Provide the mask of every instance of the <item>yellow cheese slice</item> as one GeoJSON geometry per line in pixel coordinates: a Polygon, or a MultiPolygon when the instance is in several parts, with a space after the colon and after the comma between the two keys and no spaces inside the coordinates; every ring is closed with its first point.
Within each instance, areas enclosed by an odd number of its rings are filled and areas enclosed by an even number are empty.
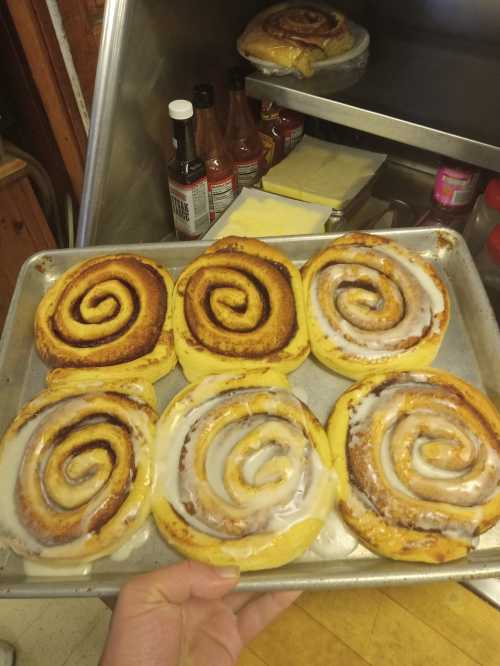
{"type": "Polygon", "coordinates": [[[216,238],[222,238],[230,235],[258,237],[324,233],[324,214],[314,209],[310,210],[302,206],[296,205],[292,202],[271,197],[265,198],[261,193],[259,197],[248,196],[242,204],[231,213],[228,220],[216,234],[216,238]]]}
{"type": "Polygon", "coordinates": [[[290,155],[270,170],[262,179],[263,190],[308,202],[323,204],[341,210],[368,182],[386,159],[386,155],[374,153],[324,141],[306,135],[290,155]]]}

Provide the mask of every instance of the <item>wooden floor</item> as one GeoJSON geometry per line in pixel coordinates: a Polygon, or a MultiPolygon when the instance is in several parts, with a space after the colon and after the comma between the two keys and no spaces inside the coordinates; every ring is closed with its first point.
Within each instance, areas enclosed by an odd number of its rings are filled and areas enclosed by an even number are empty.
{"type": "Polygon", "coordinates": [[[292,607],[254,641],[241,657],[238,666],[375,666],[471,666],[477,664],[488,666],[500,665],[500,612],[457,583],[430,585],[304,593],[292,607]]]}

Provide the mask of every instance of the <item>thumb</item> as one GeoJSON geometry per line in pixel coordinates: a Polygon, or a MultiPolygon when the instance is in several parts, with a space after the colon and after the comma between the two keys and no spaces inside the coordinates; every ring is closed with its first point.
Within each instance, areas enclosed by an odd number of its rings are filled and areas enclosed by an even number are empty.
{"type": "Polygon", "coordinates": [[[192,597],[209,600],[220,598],[228,593],[239,582],[239,569],[235,567],[216,568],[195,561],[183,561],[183,562],[165,567],[153,572],[136,577],[126,584],[120,595],[127,598],[127,602],[131,604],[153,604],[169,602],[175,604],[180,604],[192,597]]]}

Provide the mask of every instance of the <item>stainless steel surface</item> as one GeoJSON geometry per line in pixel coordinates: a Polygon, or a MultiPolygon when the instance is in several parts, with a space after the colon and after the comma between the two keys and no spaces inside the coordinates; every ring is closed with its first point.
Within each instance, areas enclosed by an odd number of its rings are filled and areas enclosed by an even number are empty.
{"type": "MultiPolygon", "coordinates": [[[[491,354],[491,350],[499,348],[499,333],[489,304],[470,256],[461,237],[451,232],[427,229],[386,231],[385,235],[422,254],[436,265],[449,286],[452,303],[452,320],[435,365],[452,371],[487,391],[494,400],[500,402],[500,356],[491,354]]],[[[0,352],[1,433],[23,404],[44,387],[46,368],[34,351],[32,327],[34,312],[42,295],[67,268],[79,260],[112,251],[138,252],[168,265],[175,276],[210,243],[199,242],[104,247],[39,253],[30,259],[22,269],[5,325],[0,352]]],[[[312,589],[353,586],[372,586],[442,580],[483,578],[500,575],[500,525],[481,537],[480,548],[465,560],[438,566],[394,562],[376,557],[360,545],[347,560],[313,563],[294,563],[275,571],[266,571],[243,575],[240,586],[244,590],[299,588],[312,589]]],[[[128,576],[172,561],[178,558],[153,531],[152,537],[125,562],[116,562],[106,558],[94,564],[92,574],[87,577],[68,579],[28,578],[23,574],[22,560],[5,550],[0,550],[0,596],[112,596],[128,576]]],[[[307,400],[320,420],[324,423],[336,398],[351,383],[324,368],[310,358],[289,377],[293,386],[307,392],[307,400]]],[[[339,234],[333,235],[268,239],[269,243],[283,250],[297,266],[339,234]]],[[[186,383],[178,366],[171,374],[156,384],[161,409],[186,383]]]]}
{"type": "Polygon", "coordinates": [[[224,77],[226,68],[238,61],[235,45],[236,39],[249,19],[265,4],[264,0],[252,0],[242,3],[219,0],[203,3],[192,0],[118,0],[106,3],[106,9],[92,114],[84,189],[77,240],[77,246],[115,243],[117,238],[127,242],[148,242],[160,240],[173,230],[167,184],[166,163],[171,151],[170,120],[168,116],[168,102],[177,97],[190,97],[194,83],[209,81],[216,85],[217,101],[225,106],[224,77]]]}
{"type": "MultiPolygon", "coordinates": [[[[425,115],[419,122],[392,115],[390,107],[385,113],[368,107],[368,102],[342,101],[338,99],[316,94],[314,87],[314,79],[298,82],[289,77],[267,77],[261,74],[253,74],[247,77],[246,88],[248,95],[261,99],[266,98],[288,108],[333,122],[405,143],[496,171],[500,171],[500,142],[498,137],[492,135],[491,143],[470,138],[451,131],[447,131],[425,124],[425,115]]],[[[497,102],[491,104],[490,109],[486,106],[476,113],[493,127],[500,112],[500,106],[497,102]]],[[[387,79],[380,84],[382,90],[390,89],[395,82],[390,79],[391,74],[389,64],[386,73],[387,79]]],[[[435,98],[430,95],[425,103],[430,111],[435,98]]],[[[357,86],[363,87],[370,71],[369,67],[366,76],[357,86]]],[[[404,97],[405,91],[401,90],[400,94],[404,97]]]]}

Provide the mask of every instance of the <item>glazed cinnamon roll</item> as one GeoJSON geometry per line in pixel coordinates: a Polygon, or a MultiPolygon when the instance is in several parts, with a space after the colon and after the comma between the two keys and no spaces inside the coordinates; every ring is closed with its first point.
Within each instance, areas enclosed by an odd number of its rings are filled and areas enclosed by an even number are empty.
{"type": "Polygon", "coordinates": [[[68,386],[44,391],[26,405],[12,423],[0,443],[0,481],[2,489],[2,509],[0,513],[0,540],[25,558],[59,564],[90,561],[115,551],[139,529],[149,515],[152,478],[151,447],[156,419],[154,390],[151,385],[144,383],[116,383],[102,384],[95,382],[77,388],[68,386]]]}
{"type": "Polygon", "coordinates": [[[173,281],[166,269],[145,257],[129,254],[99,256],[82,262],[65,272],[44,297],[38,307],[35,320],[35,341],[38,352],[45,362],[58,368],[49,373],[48,384],[99,377],[106,380],[139,377],[153,382],[171,371],[176,362],[171,321],[172,309],[173,281]]]}
{"type": "Polygon", "coordinates": [[[256,57],[266,61],[275,63],[284,67],[298,70],[304,76],[309,77],[314,73],[313,63],[345,52],[352,48],[354,40],[347,23],[345,16],[338,11],[325,4],[312,2],[302,5],[298,4],[282,3],[273,6],[260,13],[251,21],[238,41],[238,46],[242,54],[256,57]]]}
{"type": "Polygon", "coordinates": [[[362,233],[352,233],[341,237],[309,260],[302,268],[303,284],[310,341],[313,354],[326,366],[349,378],[359,379],[372,373],[426,367],[432,363],[442,342],[449,322],[450,304],[446,287],[430,263],[396,243],[384,238],[362,233]]]}
{"type": "Polygon", "coordinates": [[[449,373],[435,370],[374,375],[348,389],[338,401],[329,420],[328,432],[339,478],[338,499],[343,518],[371,550],[394,559],[439,563],[464,557],[482,533],[494,525],[500,519],[500,416],[489,400],[476,389],[449,373]]]}
{"type": "Polygon", "coordinates": [[[153,495],[153,512],[158,528],[167,542],[186,556],[217,565],[237,565],[243,570],[253,570],[280,566],[302,554],[317,536],[332,505],[334,486],[328,443],[323,429],[309,410],[289,391],[286,377],[271,370],[210,376],[184,389],[170,404],[159,420],[156,441],[156,477],[153,495]]]}
{"type": "Polygon", "coordinates": [[[281,252],[258,240],[245,238],[228,237],[216,242],[184,270],[177,282],[174,295],[174,336],[176,352],[188,381],[195,381],[208,374],[233,370],[269,367],[288,373],[297,368],[307,356],[309,351],[300,274],[298,270],[281,252]]]}

